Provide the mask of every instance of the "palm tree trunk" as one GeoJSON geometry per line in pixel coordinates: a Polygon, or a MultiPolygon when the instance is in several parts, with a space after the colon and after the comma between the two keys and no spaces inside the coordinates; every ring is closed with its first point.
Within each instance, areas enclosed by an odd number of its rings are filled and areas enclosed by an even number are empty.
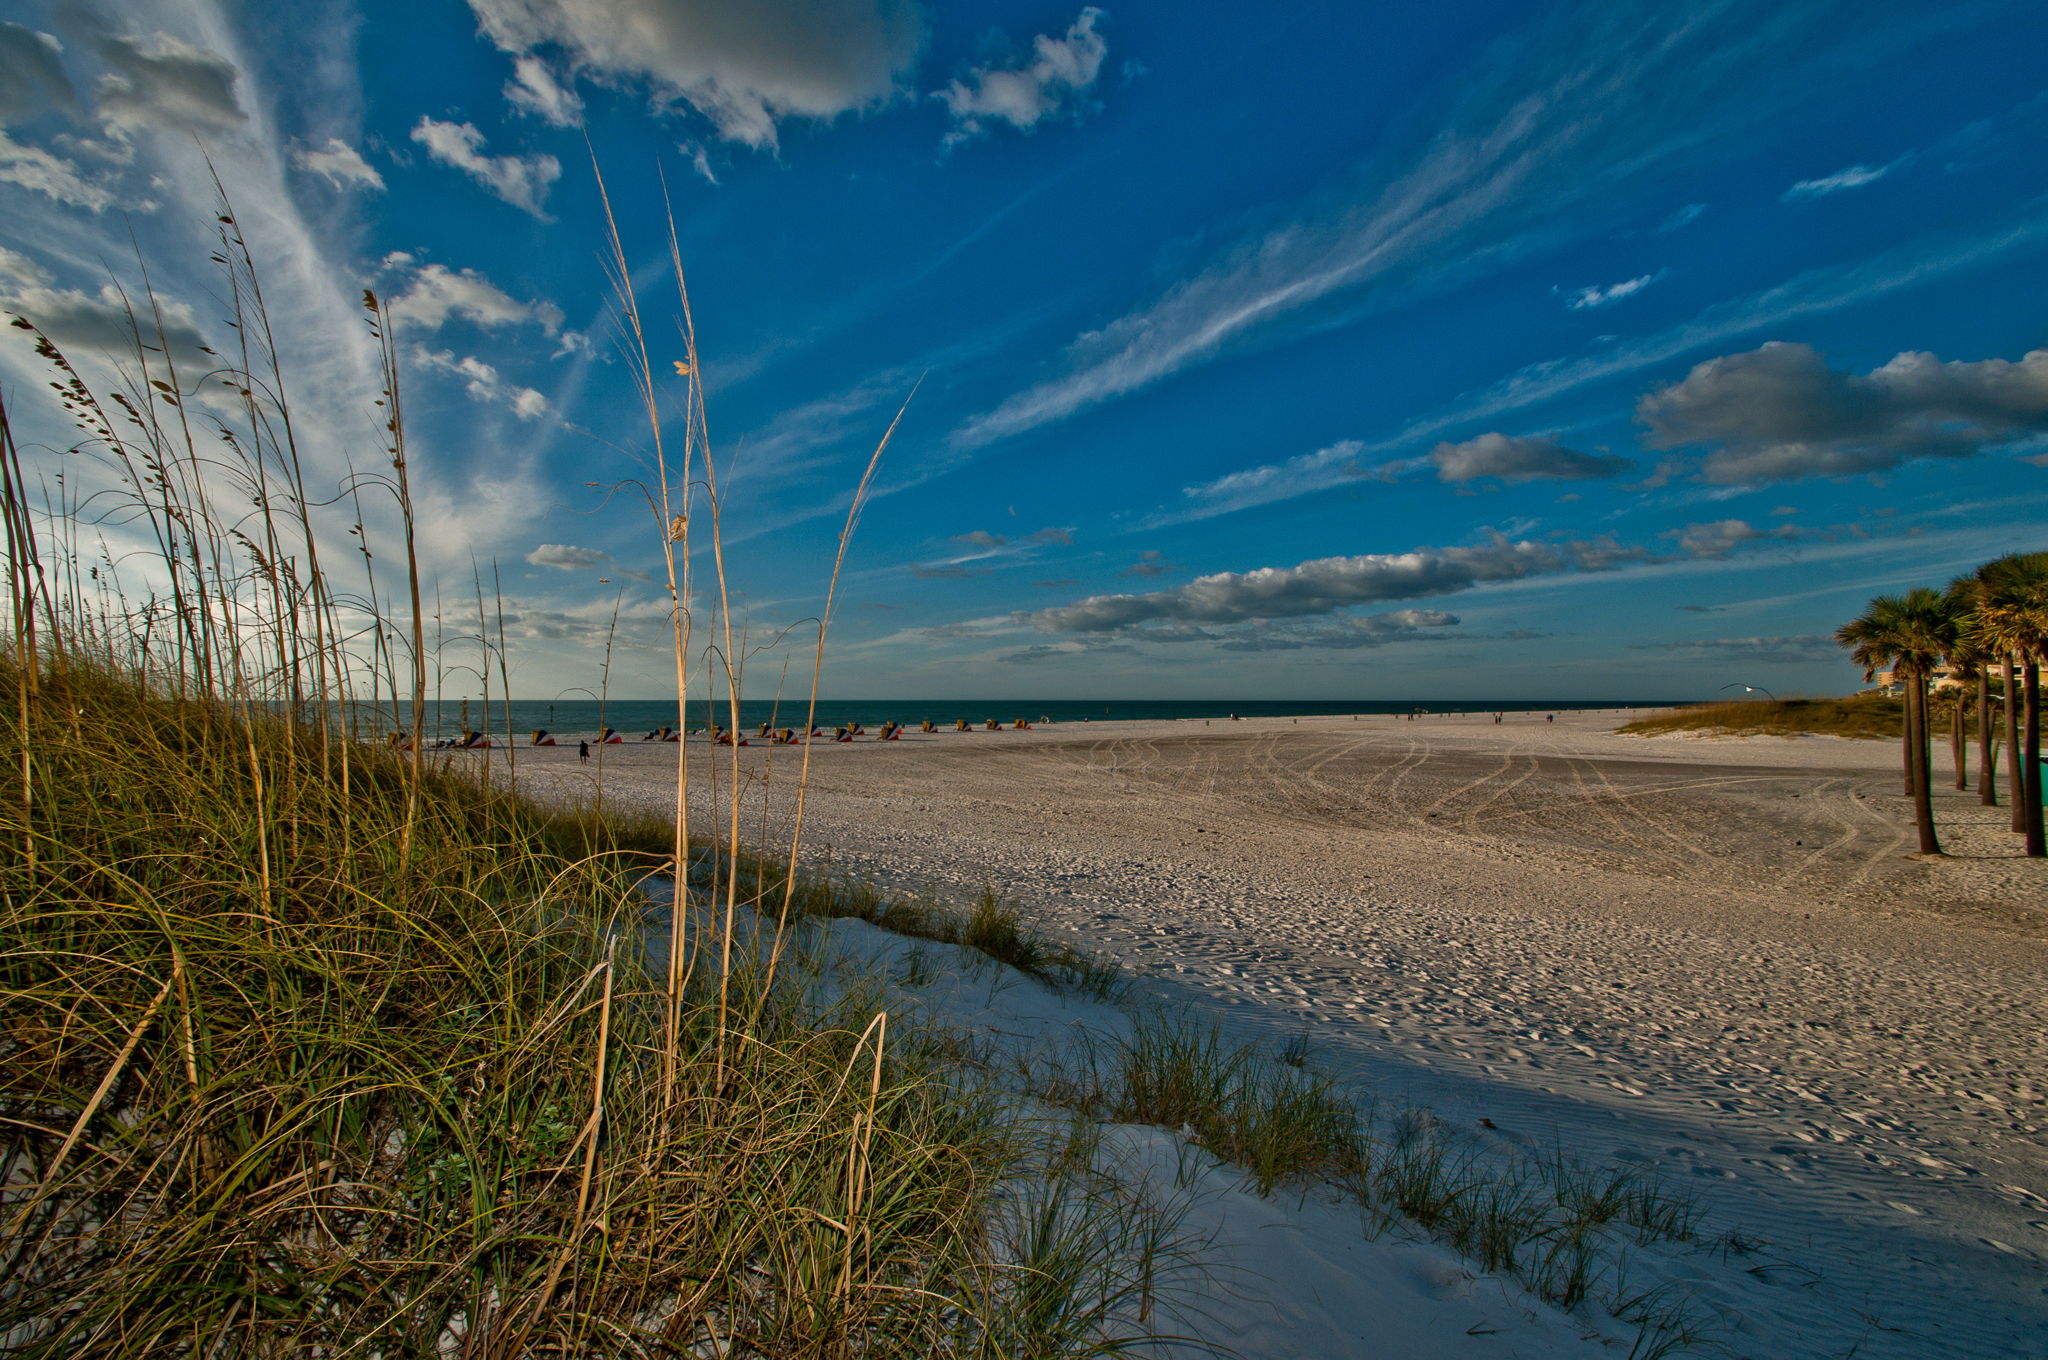
{"type": "Polygon", "coordinates": [[[2039,679],[2040,668],[2037,656],[2029,655],[2024,663],[2024,681],[2026,706],[2023,798],[2019,800],[2024,806],[2027,857],[2048,858],[2048,834],[2044,834],[2044,826],[2040,731],[2039,679]]]}
{"type": "Polygon", "coordinates": [[[1976,708],[1978,717],[1979,781],[1980,805],[1997,807],[1996,781],[1993,758],[1992,719],[1989,697],[1989,680],[1988,671],[1980,667],[1977,677],[1976,708]]]}
{"type": "Polygon", "coordinates": [[[1911,679],[1907,702],[1908,728],[1912,735],[1909,748],[1912,754],[1913,792],[1914,813],[1920,854],[1937,855],[1941,853],[1931,808],[1930,730],[1924,681],[1917,675],[1911,679]]]}
{"type": "Polygon", "coordinates": [[[2008,796],[2011,806],[2010,830],[2017,833],[2026,831],[2026,799],[2024,794],[2023,749],[2019,734],[2019,691],[2013,659],[2009,653],[2002,661],[2002,673],[2004,688],[2003,723],[2007,750],[2008,796]]]}
{"type": "Polygon", "coordinates": [[[1951,752],[1954,769],[1954,787],[1959,791],[1968,791],[1967,752],[1967,719],[1966,691],[1957,689],[1950,727],[1951,752]]]}
{"type": "Polygon", "coordinates": [[[1914,752],[1914,709],[1910,687],[1898,677],[1899,673],[1894,671],[1894,680],[1899,684],[1902,704],[1902,735],[1903,791],[1908,798],[1914,797],[1916,785],[1916,758],[1914,752]]]}

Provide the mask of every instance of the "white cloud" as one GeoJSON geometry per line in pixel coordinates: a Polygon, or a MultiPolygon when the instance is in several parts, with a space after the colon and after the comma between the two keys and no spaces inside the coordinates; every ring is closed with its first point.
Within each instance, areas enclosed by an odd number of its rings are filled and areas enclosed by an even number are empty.
{"type": "Polygon", "coordinates": [[[1494,431],[1460,443],[1439,443],[1428,456],[1442,482],[1465,482],[1487,477],[1509,482],[1523,482],[1539,479],[1587,479],[1613,476],[1630,466],[1627,459],[1572,450],[1547,437],[1509,436],[1494,431]]]}
{"type": "Polygon", "coordinates": [[[1788,540],[1798,537],[1798,529],[1788,524],[1767,532],[1739,519],[1727,519],[1719,521],[1687,525],[1683,529],[1666,532],[1662,537],[1675,538],[1683,552],[1695,557],[1724,557],[1743,544],[1769,539],[1788,540]]]}
{"type": "Polygon", "coordinates": [[[0,284],[10,288],[39,286],[48,282],[49,277],[42,267],[25,255],[5,247],[0,247],[0,284]]]}
{"type": "Polygon", "coordinates": [[[234,64],[217,53],[198,49],[160,33],[147,40],[112,35],[98,38],[93,44],[108,69],[96,88],[97,113],[107,125],[127,130],[148,129],[205,135],[233,130],[248,121],[235,90],[240,73],[234,64]]]}
{"type": "Polygon", "coordinates": [[[505,85],[503,92],[509,103],[558,127],[574,127],[582,122],[583,105],[574,91],[560,82],[543,59],[528,55],[515,59],[514,78],[505,85]]]}
{"type": "Polygon", "coordinates": [[[529,564],[567,571],[583,570],[609,563],[614,560],[610,554],[595,549],[558,544],[542,544],[524,556],[529,564]]]}
{"type": "Polygon", "coordinates": [[[678,145],[678,150],[689,156],[692,167],[700,177],[713,186],[717,186],[720,182],[711,164],[707,150],[703,144],[686,141],[678,145]]]}
{"type": "Polygon", "coordinates": [[[330,138],[324,148],[295,147],[291,154],[292,164],[303,171],[325,177],[336,189],[359,188],[379,191],[385,187],[380,173],[367,162],[357,150],[339,138],[330,138]]]}
{"type": "Polygon", "coordinates": [[[1232,624],[1265,619],[1326,615],[1356,604],[1441,595],[1544,573],[1601,569],[1648,555],[1605,540],[1554,543],[1512,542],[1498,535],[1485,545],[1315,559],[1292,567],[1208,574],[1172,590],[1135,594],[1093,596],[1071,605],[1019,614],[1017,619],[1049,632],[1097,633],[1139,628],[1148,624],[1232,624]]]}
{"type": "Polygon", "coordinates": [[[14,142],[4,131],[0,131],[0,182],[11,183],[44,195],[60,203],[101,212],[115,203],[117,197],[111,189],[86,177],[74,164],[48,151],[14,142]]]}
{"type": "Polygon", "coordinates": [[[1844,660],[1844,654],[1840,646],[1830,636],[1809,634],[1706,639],[1630,645],[1635,650],[1697,653],[1700,659],[1746,660],[1760,662],[1806,662],[1844,660]]]}
{"type": "Polygon", "coordinates": [[[1218,650],[1245,652],[1315,649],[1328,650],[1355,650],[1426,638],[1426,630],[1458,626],[1461,621],[1458,616],[1439,610],[1407,609],[1386,614],[1341,618],[1319,625],[1245,629],[1220,641],[1218,650]]]}
{"type": "Polygon", "coordinates": [[[415,361],[425,367],[457,376],[464,380],[466,393],[473,399],[483,403],[508,405],[521,421],[537,419],[551,409],[544,395],[533,389],[506,382],[493,366],[472,356],[457,356],[448,350],[434,351],[416,347],[413,351],[415,361]]]}
{"type": "Polygon", "coordinates": [[[1782,201],[1793,202],[1818,198],[1866,186],[1886,176],[1899,162],[1894,162],[1881,166],[1853,165],[1820,178],[1796,182],[1782,194],[1782,201]]]}
{"type": "Polygon", "coordinates": [[[1712,359],[1695,366],[1683,381],[1643,396],[1636,410],[1655,448],[1706,447],[1701,476],[1709,482],[1742,485],[1815,476],[1844,476],[1880,471],[1920,458],[1958,458],[2048,435],[2048,350],[2031,351],[2017,361],[1943,362],[1930,353],[1905,352],[1864,376],[1829,368],[1821,355],[1805,344],[1771,342],[1753,351],[1712,359]]]}
{"type": "MultiPolygon", "coordinates": [[[[131,320],[128,299],[112,283],[102,287],[96,296],[74,289],[53,289],[33,283],[0,296],[0,306],[31,321],[60,349],[77,356],[88,353],[128,359],[135,353],[137,320],[143,327],[151,345],[158,345],[157,322],[146,313],[131,320]]],[[[201,350],[204,343],[193,309],[186,303],[160,295],[155,299],[165,341],[175,362],[184,370],[201,372],[214,365],[201,350]]]]}
{"type": "Polygon", "coordinates": [[[1682,206],[1671,213],[1656,229],[1658,234],[1667,234],[1681,229],[1698,220],[1705,212],[1707,207],[1705,203],[1696,202],[1682,206]]]}
{"type": "Polygon", "coordinates": [[[761,148],[776,146],[778,123],[789,116],[825,120],[892,98],[924,44],[924,17],[915,0],[661,0],[470,0],[483,32],[504,52],[521,56],[546,45],[560,48],[578,72],[613,83],[642,82],[658,105],[686,104],[711,121],[722,138],[761,148]]]}
{"type": "Polygon", "coordinates": [[[954,127],[946,139],[952,143],[982,135],[997,121],[1027,132],[1045,120],[1077,114],[1099,76],[1108,45],[1096,26],[1104,17],[1102,10],[1092,6],[1082,9],[1061,39],[1037,34],[1030,59],[1007,67],[992,64],[971,68],[934,96],[947,106],[954,127]]]}
{"type": "Polygon", "coordinates": [[[485,136],[472,124],[443,122],[423,117],[411,134],[411,139],[425,147],[432,158],[455,169],[460,169],[504,201],[537,217],[545,217],[542,205],[553,182],[560,176],[560,164],[554,156],[542,154],[527,156],[484,154],[485,136]]]}
{"type": "Polygon", "coordinates": [[[79,107],[75,91],[60,63],[61,46],[53,36],[10,22],[0,23],[0,125],[27,121],[54,112],[76,115],[79,107]]]}
{"type": "Polygon", "coordinates": [[[1660,271],[1604,286],[1590,285],[1565,293],[1566,306],[1573,311],[1596,310],[1611,306],[1647,288],[1661,277],[1660,271]]]}
{"type": "Polygon", "coordinates": [[[389,311],[400,319],[427,330],[437,329],[452,318],[461,318],[487,328],[530,321],[541,325],[551,336],[559,330],[561,310],[545,300],[527,304],[511,297],[480,273],[467,267],[453,272],[438,264],[427,264],[413,276],[404,292],[389,304],[389,311]]]}

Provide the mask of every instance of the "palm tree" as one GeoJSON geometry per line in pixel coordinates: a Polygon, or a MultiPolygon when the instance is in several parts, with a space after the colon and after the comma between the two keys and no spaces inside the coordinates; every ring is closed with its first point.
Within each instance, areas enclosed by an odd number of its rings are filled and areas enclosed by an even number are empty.
{"type": "Polygon", "coordinates": [[[1948,657],[1953,677],[1961,687],[1956,699],[1951,735],[1957,790],[1968,791],[1965,711],[1974,707],[1978,726],[1980,803],[1996,807],[1996,795],[1992,764],[1988,669],[1991,659],[1979,637],[1977,612],[1978,592],[1975,576],[1964,576],[1952,580],[1944,593],[1956,615],[1957,636],[1948,657]]]}
{"type": "Polygon", "coordinates": [[[2008,734],[2023,735],[2024,744],[2014,785],[2015,821],[2025,834],[2028,857],[2048,857],[2048,834],[2044,834],[2040,737],[2040,666],[2048,651],[2048,553],[2028,553],[2002,557],[1979,568],[1978,632],[1989,647],[2005,654],[2008,715],[2016,708],[2013,684],[2014,661],[2018,663],[2024,695],[2022,734],[2011,734],[2014,716],[2008,716],[2008,734]]]}
{"type": "Polygon", "coordinates": [[[1900,595],[1875,597],[1861,616],[1837,630],[1836,639],[1866,671],[1866,678],[1887,665],[1901,681],[1904,694],[1903,757],[1922,855],[1941,854],[1932,815],[1926,692],[1928,679],[1957,641],[1958,610],[1948,596],[1921,586],[1900,595]]]}

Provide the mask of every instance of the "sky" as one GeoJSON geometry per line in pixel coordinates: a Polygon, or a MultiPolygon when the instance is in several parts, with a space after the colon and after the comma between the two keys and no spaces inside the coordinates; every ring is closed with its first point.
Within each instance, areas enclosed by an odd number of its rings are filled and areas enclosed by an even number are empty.
{"type": "MultiPolygon", "coordinates": [[[[665,694],[673,672],[648,423],[607,262],[604,180],[643,317],[670,447],[688,422],[669,223],[688,283],[734,630],[750,696],[801,691],[854,490],[894,421],[836,584],[821,692],[839,698],[1708,698],[1748,684],[1779,694],[1844,694],[1862,682],[1829,635],[1876,593],[1944,581],[1999,553],[2048,548],[2048,96],[2037,7],[2024,3],[1265,4],[923,3],[905,0],[474,0],[436,5],[15,0],[0,33],[0,311],[26,316],[74,355],[117,338],[120,293],[147,277],[179,342],[225,342],[212,163],[259,269],[312,482],[333,488],[379,458],[377,350],[359,300],[380,295],[397,341],[422,549],[448,636],[480,579],[501,597],[512,690],[523,697],[665,694]]],[[[48,375],[12,329],[0,370],[30,460],[55,468],[75,430],[34,407],[48,375]]],[[[706,490],[692,502],[699,642],[714,631],[706,490]]],[[[393,517],[372,505],[364,531],[389,562],[393,517]]],[[[120,559],[122,524],[89,525],[120,559]]]]}

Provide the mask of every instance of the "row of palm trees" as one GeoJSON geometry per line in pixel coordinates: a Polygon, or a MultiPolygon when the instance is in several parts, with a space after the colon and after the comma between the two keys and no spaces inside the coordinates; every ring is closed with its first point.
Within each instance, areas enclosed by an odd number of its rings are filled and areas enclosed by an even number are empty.
{"type": "MultiPolygon", "coordinates": [[[[1906,793],[1912,798],[1921,854],[1942,853],[1932,813],[1929,749],[1928,690],[1936,671],[1946,664],[1973,695],[1978,722],[1980,802],[1997,806],[1993,753],[1991,672],[1998,669],[2002,679],[2002,720],[2013,831],[2023,834],[2028,857],[2048,857],[2048,836],[2044,836],[2041,751],[2040,670],[2048,655],[2048,551],[2003,556],[1938,590],[1924,587],[1872,599],[1862,615],[1838,629],[1835,638],[1872,677],[1881,667],[1892,670],[1904,693],[1903,755],[1906,793]]],[[[1959,698],[1954,722],[1962,724],[1964,705],[1959,698]]],[[[1967,785],[1959,762],[1958,788],[1967,785]]]]}

